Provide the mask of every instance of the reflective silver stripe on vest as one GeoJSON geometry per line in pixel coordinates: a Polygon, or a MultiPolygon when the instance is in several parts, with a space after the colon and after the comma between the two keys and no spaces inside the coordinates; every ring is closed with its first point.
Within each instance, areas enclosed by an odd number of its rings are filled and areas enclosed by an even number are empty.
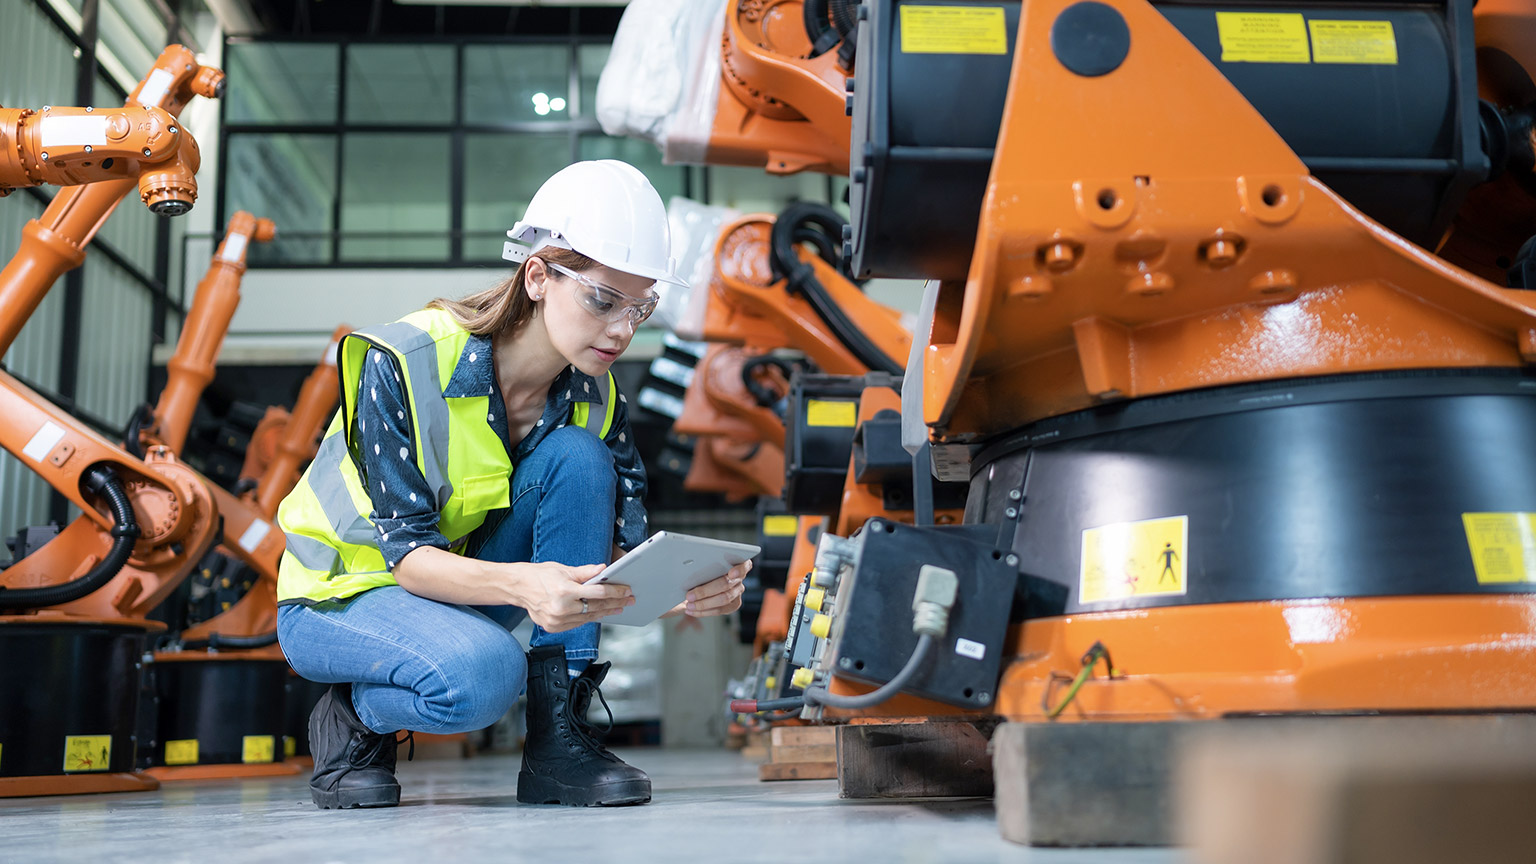
{"type": "Polygon", "coordinates": [[[449,413],[442,395],[445,385],[439,374],[437,347],[430,334],[413,325],[401,321],[360,330],[366,337],[375,338],[394,347],[404,356],[411,387],[404,395],[424,440],[415,442],[421,453],[424,475],[428,485],[435,493],[437,509],[442,510],[452,496],[454,489],[445,472],[448,456],[449,428],[449,413]]]}
{"type": "Polygon", "coordinates": [[[607,415],[607,403],[612,396],[611,389],[612,378],[610,373],[605,372],[598,379],[599,388],[597,401],[588,403],[587,418],[584,427],[601,440],[604,422],[607,415]]]}
{"type": "Polygon", "coordinates": [[[375,528],[365,515],[359,514],[342,476],[342,463],[351,459],[341,433],[328,437],[323,441],[314,461],[320,466],[335,466],[329,470],[309,472],[310,485],[327,519],[341,541],[352,545],[376,545],[375,528]]]}
{"type": "Polygon", "coordinates": [[[284,532],[287,543],[286,550],[296,558],[302,566],[307,569],[324,573],[339,573],[343,566],[338,551],[326,544],[306,535],[284,532]]]}

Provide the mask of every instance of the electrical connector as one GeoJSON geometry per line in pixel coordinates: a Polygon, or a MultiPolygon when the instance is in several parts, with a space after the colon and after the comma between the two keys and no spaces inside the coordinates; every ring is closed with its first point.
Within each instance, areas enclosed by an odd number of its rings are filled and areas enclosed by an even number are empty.
{"type": "Polygon", "coordinates": [[[932,565],[924,565],[920,570],[912,605],[914,613],[913,632],[920,635],[929,635],[937,638],[943,636],[946,630],[950,611],[955,604],[958,592],[958,577],[953,571],[932,565]]]}

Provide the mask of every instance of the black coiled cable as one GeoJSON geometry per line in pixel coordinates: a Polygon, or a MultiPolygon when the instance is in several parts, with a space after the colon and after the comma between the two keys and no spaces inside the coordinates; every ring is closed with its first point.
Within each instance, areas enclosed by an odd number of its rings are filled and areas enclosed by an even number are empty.
{"type": "Polygon", "coordinates": [[[795,246],[800,242],[811,242],[821,257],[846,275],[846,264],[837,250],[845,222],[837,212],[826,205],[809,202],[793,203],[778,215],[771,232],[770,263],[774,276],[787,278],[789,292],[803,294],[816,313],[854,357],[871,370],[901,375],[905,368],[879,348],[846,314],[832,299],[816,277],[813,268],[798,257],[795,246]]]}
{"type": "Polygon", "coordinates": [[[87,493],[106,498],[115,525],[110,532],[114,539],[112,547],[102,561],[80,578],[58,585],[35,588],[0,588],[0,609],[11,610],[44,608],[68,603],[86,596],[104,586],[120,572],[130,557],[134,546],[141,533],[128,496],[115,472],[108,466],[96,465],[84,472],[82,484],[87,493]]]}

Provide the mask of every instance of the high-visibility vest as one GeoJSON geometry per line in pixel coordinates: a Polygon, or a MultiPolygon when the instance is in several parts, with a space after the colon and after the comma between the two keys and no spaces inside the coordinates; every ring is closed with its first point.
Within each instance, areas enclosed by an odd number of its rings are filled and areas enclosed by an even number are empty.
{"type": "MultiPolygon", "coordinates": [[[[489,512],[509,506],[512,465],[505,445],[488,421],[490,394],[448,397],[443,395],[471,335],[445,310],[429,309],[410,314],[400,321],[351,333],[337,346],[341,404],[309,469],[278,508],[278,521],[288,541],[279,566],[278,601],[317,602],[346,598],[376,587],[397,584],[377,544],[372,502],[359,469],[363,462],[356,424],[357,402],[365,357],[370,348],[378,349],[399,374],[417,465],[434,495],[439,512],[438,530],[449,540],[451,551],[460,552],[470,533],[483,524],[489,512]]],[[[613,424],[615,383],[610,372],[600,381],[596,403],[575,402],[570,422],[605,438],[613,424]]]]}

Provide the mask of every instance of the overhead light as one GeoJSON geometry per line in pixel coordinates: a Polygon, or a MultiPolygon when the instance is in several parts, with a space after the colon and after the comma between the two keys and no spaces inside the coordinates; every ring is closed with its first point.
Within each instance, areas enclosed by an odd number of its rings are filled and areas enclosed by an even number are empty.
{"type": "Polygon", "coordinates": [[[551,110],[550,106],[546,103],[538,103],[534,109],[536,114],[541,116],[548,115],[551,110]]]}
{"type": "Polygon", "coordinates": [[[552,111],[561,111],[565,109],[566,105],[566,100],[561,97],[555,97],[549,101],[549,106],[552,111]]]}

